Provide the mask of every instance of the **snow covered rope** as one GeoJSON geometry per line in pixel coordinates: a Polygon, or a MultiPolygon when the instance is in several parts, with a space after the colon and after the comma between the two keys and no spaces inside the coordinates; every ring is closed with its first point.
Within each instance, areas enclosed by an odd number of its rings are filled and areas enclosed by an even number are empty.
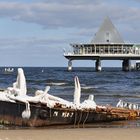
{"type": "Polygon", "coordinates": [[[25,109],[22,113],[22,118],[25,119],[29,119],[31,115],[30,106],[29,102],[24,103],[26,104],[26,108],[25,109]]]}

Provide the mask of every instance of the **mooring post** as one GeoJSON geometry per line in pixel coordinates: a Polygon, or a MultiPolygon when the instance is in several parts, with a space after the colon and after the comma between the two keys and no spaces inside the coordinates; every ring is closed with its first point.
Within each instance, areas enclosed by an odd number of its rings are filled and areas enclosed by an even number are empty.
{"type": "Polygon", "coordinates": [[[101,71],[102,67],[101,69],[101,60],[99,59],[97,59],[96,62],[95,66],[96,64],[95,68],[96,66],[96,71],[101,71]]]}
{"type": "Polygon", "coordinates": [[[125,71],[129,71],[130,69],[130,60],[129,59],[125,59],[124,61],[123,59],[122,66],[122,70],[125,71]]]}
{"type": "Polygon", "coordinates": [[[72,60],[69,60],[68,63],[68,71],[72,71],[72,60]]]}

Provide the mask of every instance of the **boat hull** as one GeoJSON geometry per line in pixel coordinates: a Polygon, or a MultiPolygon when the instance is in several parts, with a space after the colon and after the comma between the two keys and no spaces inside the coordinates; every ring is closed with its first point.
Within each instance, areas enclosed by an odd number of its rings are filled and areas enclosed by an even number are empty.
{"type": "Polygon", "coordinates": [[[102,122],[118,121],[121,120],[138,119],[139,117],[139,111],[129,110],[130,109],[113,108],[109,108],[111,107],[104,109],[103,108],[89,109],[77,110],[69,108],[62,108],[59,104],[52,108],[47,107],[45,104],[37,103],[31,103],[30,101],[30,107],[31,115],[29,119],[23,119],[22,116],[22,112],[26,109],[26,105],[24,103],[20,102],[12,103],[13,102],[0,101],[0,124],[8,125],[21,126],[37,127],[41,126],[60,125],[69,124],[76,125],[89,123],[102,122]]]}

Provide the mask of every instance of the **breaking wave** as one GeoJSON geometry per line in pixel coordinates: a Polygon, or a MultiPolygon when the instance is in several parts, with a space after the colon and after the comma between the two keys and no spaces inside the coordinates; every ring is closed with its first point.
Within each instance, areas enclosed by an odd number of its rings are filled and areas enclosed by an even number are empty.
{"type": "Polygon", "coordinates": [[[54,86],[62,86],[67,84],[68,83],[63,83],[59,82],[61,83],[51,82],[49,83],[47,83],[47,85],[54,86]]]}
{"type": "Polygon", "coordinates": [[[90,87],[89,85],[89,87],[87,86],[85,87],[80,87],[85,90],[92,89],[94,89],[94,87],[90,87]]]}
{"type": "Polygon", "coordinates": [[[82,89],[87,90],[93,89],[97,89],[99,87],[94,86],[96,87],[92,86],[81,86],[82,89]]]}

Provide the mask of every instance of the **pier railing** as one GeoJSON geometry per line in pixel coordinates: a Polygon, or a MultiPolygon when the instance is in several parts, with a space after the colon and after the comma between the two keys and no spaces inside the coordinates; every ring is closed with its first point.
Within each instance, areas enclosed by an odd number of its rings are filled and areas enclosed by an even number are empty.
{"type": "Polygon", "coordinates": [[[105,55],[116,55],[114,54],[119,55],[140,55],[140,45],[128,44],[71,44],[71,45],[73,49],[72,51],[68,52],[64,52],[64,55],[102,55],[100,54],[105,55]]]}

